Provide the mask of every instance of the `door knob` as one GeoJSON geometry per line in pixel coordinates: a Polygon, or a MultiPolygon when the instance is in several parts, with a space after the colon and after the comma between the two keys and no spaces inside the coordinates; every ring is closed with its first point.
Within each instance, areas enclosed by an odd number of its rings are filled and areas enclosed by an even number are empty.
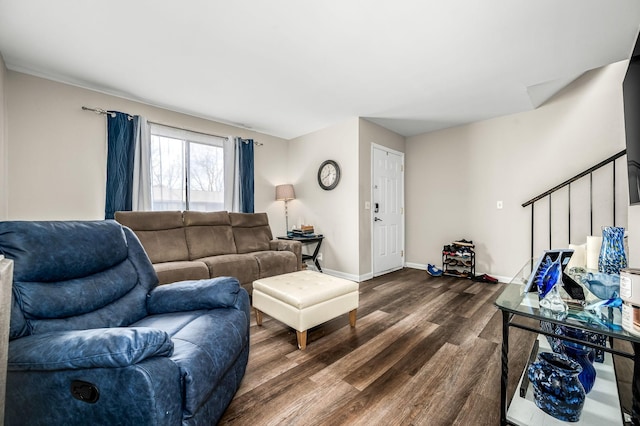
{"type": "Polygon", "coordinates": [[[383,220],[377,217],[374,217],[374,221],[381,221],[383,220]]]}

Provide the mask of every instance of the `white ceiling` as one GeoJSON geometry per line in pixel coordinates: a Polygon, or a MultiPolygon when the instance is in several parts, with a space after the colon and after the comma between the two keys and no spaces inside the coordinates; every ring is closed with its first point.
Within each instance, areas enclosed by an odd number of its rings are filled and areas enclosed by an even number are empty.
{"type": "Polygon", "coordinates": [[[535,108],[583,72],[629,58],[640,26],[640,0],[386,0],[230,0],[135,0],[0,0],[0,50],[8,68],[170,109],[290,139],[354,117],[363,117],[408,136],[535,108]]]}

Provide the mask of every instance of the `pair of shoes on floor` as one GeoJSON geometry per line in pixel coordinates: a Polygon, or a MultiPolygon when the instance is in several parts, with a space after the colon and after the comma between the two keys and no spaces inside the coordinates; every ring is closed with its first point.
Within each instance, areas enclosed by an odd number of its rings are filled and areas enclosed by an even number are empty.
{"type": "Polygon", "coordinates": [[[487,274],[483,274],[474,277],[474,281],[485,282],[490,283],[494,283],[492,284],[498,283],[498,279],[487,274]]]}
{"type": "Polygon", "coordinates": [[[427,267],[427,271],[429,274],[430,275],[435,277],[440,276],[443,274],[443,271],[434,265],[430,264],[428,264],[427,267]]]}

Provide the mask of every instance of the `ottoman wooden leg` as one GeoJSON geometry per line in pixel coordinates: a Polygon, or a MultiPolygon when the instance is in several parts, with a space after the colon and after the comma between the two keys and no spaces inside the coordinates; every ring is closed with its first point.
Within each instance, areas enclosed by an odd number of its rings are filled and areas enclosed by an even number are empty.
{"type": "Polygon", "coordinates": [[[349,319],[351,327],[355,327],[356,323],[356,317],[357,309],[353,309],[353,310],[349,312],[349,319]]]}
{"type": "Polygon", "coordinates": [[[258,326],[261,326],[262,324],[262,312],[257,309],[254,308],[256,317],[256,322],[258,326]]]}
{"type": "Polygon", "coordinates": [[[307,334],[307,330],[303,331],[296,331],[297,337],[297,341],[299,349],[302,350],[306,349],[307,334]]]}

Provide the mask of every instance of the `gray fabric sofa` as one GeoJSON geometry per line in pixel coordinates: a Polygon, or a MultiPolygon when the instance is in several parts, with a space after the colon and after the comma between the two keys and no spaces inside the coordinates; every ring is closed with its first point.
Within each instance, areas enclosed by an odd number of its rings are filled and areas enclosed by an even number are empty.
{"type": "Polygon", "coordinates": [[[245,289],[251,294],[253,280],[301,270],[303,265],[300,242],[273,239],[266,213],[247,213],[180,211],[148,212],[127,212],[121,211],[115,213],[115,220],[133,230],[141,242],[157,273],[160,284],[165,284],[186,280],[211,278],[221,276],[231,276],[237,278],[245,289]]]}

